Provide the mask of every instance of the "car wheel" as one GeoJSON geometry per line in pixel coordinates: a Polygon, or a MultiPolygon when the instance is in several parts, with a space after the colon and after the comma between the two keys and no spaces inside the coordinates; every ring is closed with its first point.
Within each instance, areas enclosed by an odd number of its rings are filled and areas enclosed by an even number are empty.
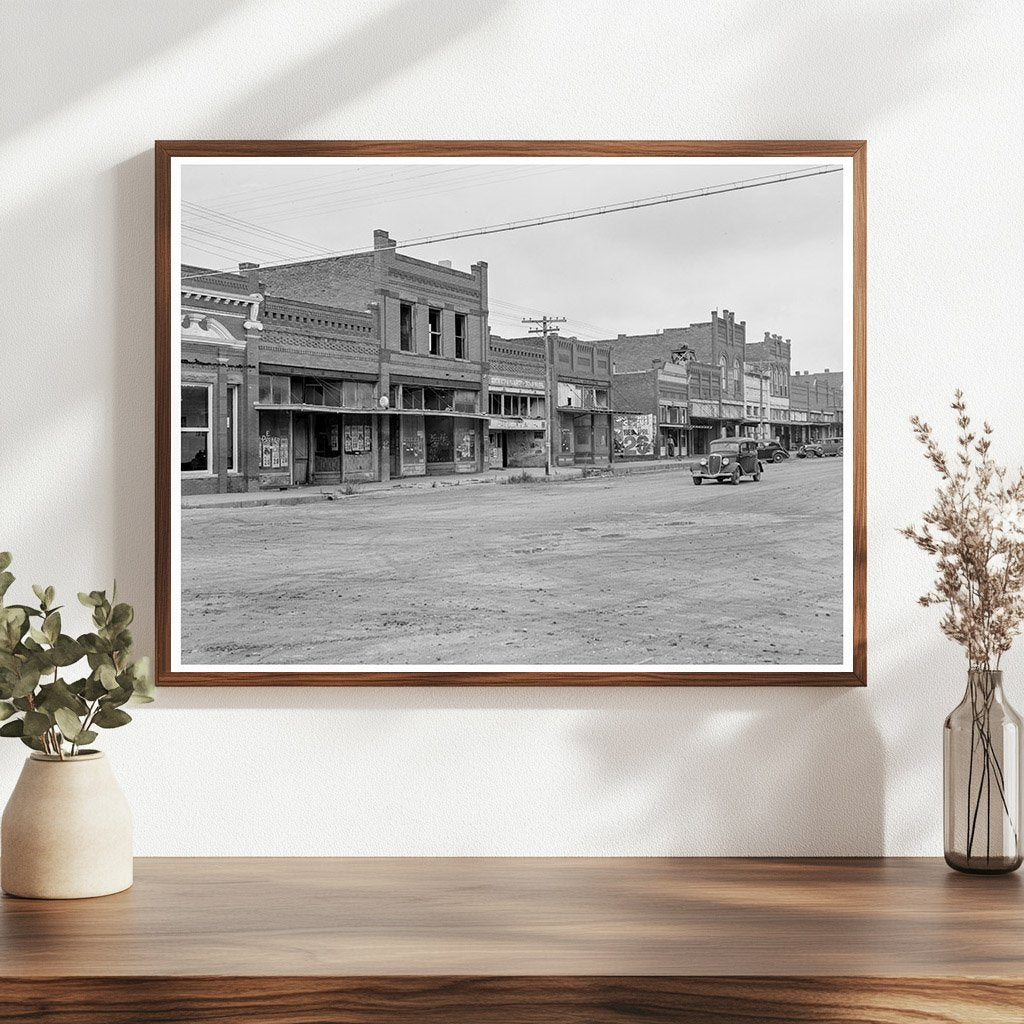
{"type": "Polygon", "coordinates": [[[693,484],[699,486],[701,485],[703,481],[702,478],[698,477],[693,477],[693,484]]]}
{"type": "Polygon", "coordinates": [[[739,467],[735,467],[729,479],[729,483],[733,485],[738,485],[740,481],[741,475],[741,471],[739,467]]]}
{"type": "Polygon", "coordinates": [[[785,457],[781,451],[774,452],[773,462],[777,463],[781,463],[785,457]]]}

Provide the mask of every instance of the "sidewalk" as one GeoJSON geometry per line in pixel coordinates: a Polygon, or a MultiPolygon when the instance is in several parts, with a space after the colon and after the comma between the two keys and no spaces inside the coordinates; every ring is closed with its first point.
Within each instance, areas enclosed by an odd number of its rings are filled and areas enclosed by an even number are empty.
{"type": "Polygon", "coordinates": [[[617,463],[609,467],[553,467],[550,476],[546,476],[543,468],[492,470],[474,474],[456,474],[441,476],[408,477],[382,482],[302,486],[279,490],[183,496],[181,502],[182,509],[256,507],[272,505],[296,505],[338,500],[361,494],[387,494],[412,489],[499,485],[509,478],[524,473],[549,483],[563,483],[602,476],[621,476],[690,470],[690,461],[666,461],[617,463]]]}

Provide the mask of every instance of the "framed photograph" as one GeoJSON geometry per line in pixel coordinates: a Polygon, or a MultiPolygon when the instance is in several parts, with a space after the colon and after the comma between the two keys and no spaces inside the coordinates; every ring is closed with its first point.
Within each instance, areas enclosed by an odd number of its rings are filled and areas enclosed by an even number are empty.
{"type": "Polygon", "coordinates": [[[731,142],[190,142],[156,143],[156,534],[158,683],[168,685],[864,685],[866,664],[865,383],[865,143],[857,141],[731,142]]]}

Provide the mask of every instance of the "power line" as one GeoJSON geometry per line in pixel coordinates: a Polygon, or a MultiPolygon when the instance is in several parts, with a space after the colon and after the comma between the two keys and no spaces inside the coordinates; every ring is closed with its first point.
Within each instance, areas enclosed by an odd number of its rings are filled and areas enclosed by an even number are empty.
{"type": "MultiPolygon", "coordinates": [[[[527,229],[563,222],[612,214],[743,190],[767,186],[841,171],[842,167],[834,165],[822,165],[812,168],[726,183],[602,206],[470,229],[431,236],[425,236],[394,242],[388,249],[419,247],[440,242],[527,229]]],[[[322,253],[300,259],[268,264],[268,269],[275,266],[294,265],[326,257],[322,253]]],[[[327,258],[373,252],[363,247],[327,253],[327,258]]],[[[223,270],[212,270],[183,279],[191,279],[235,271],[236,267],[223,270]]]]}

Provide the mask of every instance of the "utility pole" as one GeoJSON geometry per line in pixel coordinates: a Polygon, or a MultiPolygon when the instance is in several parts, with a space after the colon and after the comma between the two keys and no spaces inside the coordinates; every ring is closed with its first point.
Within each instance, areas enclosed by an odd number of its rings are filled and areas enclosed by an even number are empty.
{"type": "Polygon", "coordinates": [[[556,324],[567,322],[565,317],[552,317],[546,315],[540,318],[522,318],[522,323],[534,325],[529,328],[529,333],[542,335],[545,361],[545,410],[548,427],[547,434],[545,474],[551,475],[553,458],[552,451],[554,443],[557,410],[555,406],[554,363],[554,353],[553,342],[560,329],[556,324]]]}

